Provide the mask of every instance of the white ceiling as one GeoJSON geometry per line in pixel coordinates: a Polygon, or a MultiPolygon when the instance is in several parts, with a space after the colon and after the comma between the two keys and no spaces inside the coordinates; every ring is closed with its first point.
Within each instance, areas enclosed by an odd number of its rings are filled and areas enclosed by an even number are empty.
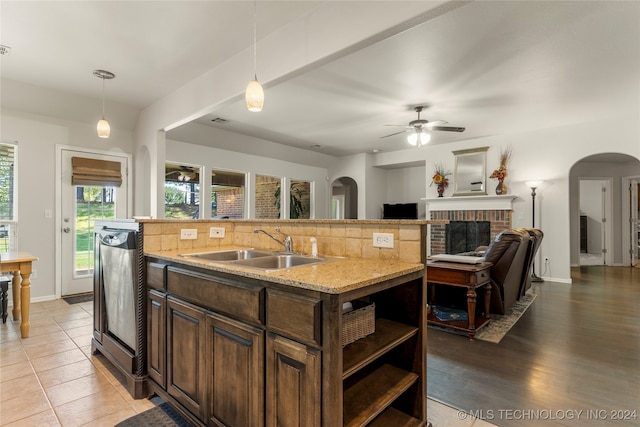
{"type": "MultiPolygon", "coordinates": [[[[591,1],[551,2],[547,1],[473,2],[440,15],[411,29],[267,88],[265,109],[248,117],[241,97],[217,108],[198,122],[236,132],[333,155],[408,148],[403,135],[380,139],[400,129],[385,124],[405,124],[416,118],[413,106],[428,105],[421,118],[448,121],[449,125],[467,127],[464,133],[434,132],[432,145],[572,124],[608,117],[613,109],[638,104],[640,83],[640,2],[591,1]],[[225,125],[212,124],[209,119],[219,117],[229,120],[225,125]]],[[[107,82],[109,100],[142,109],[252,45],[253,2],[237,1],[20,2],[1,1],[2,26],[0,42],[13,48],[10,55],[1,58],[2,78],[99,98],[102,84],[90,72],[98,67],[115,72],[118,84],[107,82]]],[[[269,34],[292,20],[299,19],[317,8],[318,2],[262,2],[258,2],[258,33],[269,34]]],[[[369,6],[368,1],[354,2],[354,8],[369,6]]]]}

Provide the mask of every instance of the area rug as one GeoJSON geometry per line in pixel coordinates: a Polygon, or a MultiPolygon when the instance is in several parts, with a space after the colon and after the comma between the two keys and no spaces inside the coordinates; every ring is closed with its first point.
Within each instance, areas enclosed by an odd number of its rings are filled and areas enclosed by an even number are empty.
{"type": "Polygon", "coordinates": [[[533,302],[536,298],[536,293],[528,292],[515,303],[505,315],[491,315],[491,322],[476,333],[475,337],[476,339],[495,343],[499,343],[507,333],[515,324],[533,302]]]}
{"type": "Polygon", "coordinates": [[[93,293],[88,293],[86,294],[78,294],[65,297],[61,298],[70,305],[75,304],[93,301],[93,293]]]}
{"type": "Polygon", "coordinates": [[[116,427],[172,427],[176,426],[181,427],[192,427],[192,425],[187,421],[167,403],[163,402],[161,404],[127,419],[117,424],[116,427]]]}

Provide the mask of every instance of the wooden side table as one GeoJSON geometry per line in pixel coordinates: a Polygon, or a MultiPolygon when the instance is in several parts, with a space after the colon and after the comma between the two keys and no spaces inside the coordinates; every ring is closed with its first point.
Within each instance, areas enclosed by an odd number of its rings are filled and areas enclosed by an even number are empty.
{"type": "Polygon", "coordinates": [[[491,286],[490,281],[490,269],[493,264],[489,262],[477,264],[469,264],[440,261],[427,261],[427,281],[430,286],[430,294],[429,303],[432,307],[435,303],[435,284],[467,288],[467,304],[468,320],[453,320],[443,321],[439,319],[432,313],[428,314],[428,323],[442,327],[463,331],[469,334],[470,339],[474,339],[476,331],[487,324],[490,320],[488,316],[490,307],[491,286]],[[484,315],[476,317],[476,310],[477,288],[484,288],[484,315]]]}

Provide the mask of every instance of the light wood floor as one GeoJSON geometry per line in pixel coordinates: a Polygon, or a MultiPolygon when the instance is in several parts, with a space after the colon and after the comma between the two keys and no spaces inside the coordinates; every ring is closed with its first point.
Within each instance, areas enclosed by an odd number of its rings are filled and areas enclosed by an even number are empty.
{"type": "Polygon", "coordinates": [[[461,336],[432,329],[428,329],[428,397],[476,415],[499,426],[640,426],[640,268],[591,266],[572,269],[572,284],[546,282],[534,285],[538,298],[499,344],[469,340],[461,336]],[[616,420],[619,416],[632,419],[616,420]]]}

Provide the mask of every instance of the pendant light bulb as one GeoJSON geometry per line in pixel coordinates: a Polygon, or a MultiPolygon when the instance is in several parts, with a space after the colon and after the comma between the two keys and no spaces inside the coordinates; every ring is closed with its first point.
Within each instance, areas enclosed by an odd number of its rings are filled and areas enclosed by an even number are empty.
{"type": "Polygon", "coordinates": [[[102,118],[98,122],[96,128],[98,137],[106,139],[110,137],[110,125],[105,118],[105,80],[114,78],[116,75],[108,71],[102,70],[94,70],[93,73],[95,76],[102,79],[102,118]]]}
{"type": "Polygon", "coordinates": [[[257,2],[254,0],[254,22],[253,43],[254,47],[253,51],[254,79],[247,85],[245,93],[245,100],[248,110],[252,112],[261,112],[264,104],[264,91],[262,86],[257,79],[257,22],[257,2]]]}

